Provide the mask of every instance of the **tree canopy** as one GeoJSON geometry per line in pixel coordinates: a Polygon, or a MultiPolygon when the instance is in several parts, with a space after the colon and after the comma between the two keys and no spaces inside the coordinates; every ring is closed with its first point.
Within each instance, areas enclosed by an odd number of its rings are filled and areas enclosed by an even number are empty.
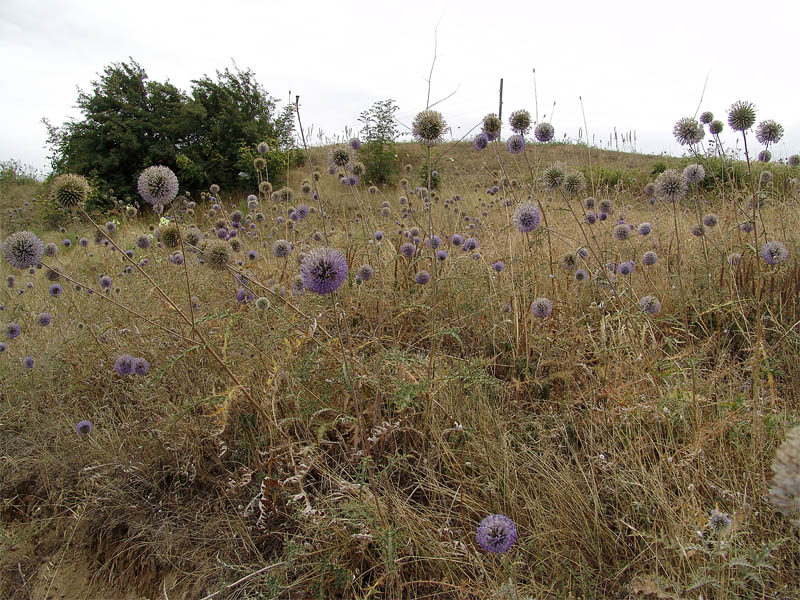
{"type": "Polygon", "coordinates": [[[214,79],[206,75],[193,81],[189,94],[170,83],[150,80],[142,67],[132,60],[106,66],[89,92],[79,90],[77,103],[83,117],[56,127],[47,122],[51,165],[55,173],[73,172],[86,176],[105,188],[113,188],[117,196],[134,195],[137,175],[150,165],[167,165],[178,175],[182,188],[205,189],[214,182],[227,189],[242,187],[242,182],[256,179],[252,161],[257,143],[265,140],[271,148],[266,155],[270,176],[274,179],[285,173],[287,153],[293,146],[294,114],[292,104],[279,110],[276,102],[256,80],[252,70],[228,69],[217,71],[214,79]]]}

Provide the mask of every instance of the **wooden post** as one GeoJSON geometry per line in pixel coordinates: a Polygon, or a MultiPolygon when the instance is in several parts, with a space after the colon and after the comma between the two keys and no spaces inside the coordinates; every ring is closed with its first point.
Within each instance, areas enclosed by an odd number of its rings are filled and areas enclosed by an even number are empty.
{"type": "Polygon", "coordinates": [[[502,123],[503,92],[503,78],[500,79],[499,98],[499,102],[498,117],[502,123]]]}

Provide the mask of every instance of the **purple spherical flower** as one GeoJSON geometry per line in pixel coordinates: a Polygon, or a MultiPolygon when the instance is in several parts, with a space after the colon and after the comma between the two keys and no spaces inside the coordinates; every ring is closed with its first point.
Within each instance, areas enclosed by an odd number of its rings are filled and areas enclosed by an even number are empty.
{"type": "Polygon", "coordinates": [[[285,240],[278,240],[273,244],[272,248],[273,254],[276,258],[287,258],[292,251],[293,245],[289,241],[285,240]]]}
{"type": "Polygon", "coordinates": [[[526,202],[517,206],[513,215],[513,222],[515,226],[520,232],[525,233],[533,231],[539,226],[540,218],[540,214],[537,206],[530,202],[526,202]]]}
{"type": "Polygon", "coordinates": [[[443,249],[441,249],[436,251],[435,255],[436,259],[440,261],[441,262],[447,259],[449,255],[447,251],[443,249]]]}
{"type": "Polygon", "coordinates": [[[770,241],[763,245],[760,251],[760,255],[764,261],[771,265],[776,265],[785,262],[789,256],[789,252],[785,245],[779,241],[770,241]]]}
{"type": "Polygon", "coordinates": [[[374,269],[369,264],[364,264],[358,269],[356,277],[360,279],[360,280],[364,282],[369,281],[372,277],[374,273],[374,269]]]}
{"type": "Polygon", "coordinates": [[[648,295],[641,298],[639,302],[639,305],[642,310],[650,314],[657,314],[661,308],[661,304],[659,300],[653,296],[648,295]]]}
{"type": "Polygon", "coordinates": [[[432,238],[426,238],[425,243],[426,247],[436,249],[440,247],[442,243],[442,239],[437,235],[433,235],[432,238]]]}
{"type": "Polygon", "coordinates": [[[631,261],[624,261],[618,265],[616,270],[617,274],[625,276],[629,275],[633,272],[635,264],[631,261]]]}
{"type": "Polygon", "coordinates": [[[143,358],[135,358],[134,360],[133,369],[136,375],[143,376],[147,374],[149,370],[150,366],[149,362],[143,358]]]}
{"type": "Polygon", "coordinates": [[[473,140],[473,147],[477,150],[482,150],[486,148],[489,142],[489,136],[484,132],[480,132],[482,133],[477,134],[473,140]]]}
{"type": "Polygon", "coordinates": [[[20,270],[34,266],[38,263],[44,251],[44,243],[34,234],[27,231],[21,231],[10,234],[3,242],[2,247],[3,255],[6,261],[13,267],[20,270]]]}
{"type": "Polygon", "coordinates": [[[88,435],[93,429],[93,424],[88,420],[80,420],[75,426],[75,430],[76,434],[81,435],[88,435]]]}
{"type": "Polygon", "coordinates": [[[245,288],[240,288],[237,292],[237,301],[242,302],[250,302],[255,300],[254,294],[249,290],[245,288]]]}
{"type": "Polygon", "coordinates": [[[349,140],[349,144],[352,149],[356,151],[360,149],[362,144],[360,140],[359,139],[354,137],[349,140]]]}
{"type": "Polygon", "coordinates": [[[464,241],[464,239],[462,235],[456,233],[451,236],[450,241],[452,245],[457,247],[462,245],[464,241]]]}
{"type": "Polygon", "coordinates": [[[51,315],[48,313],[41,313],[36,316],[36,321],[40,326],[44,327],[48,326],[51,322],[51,315]]]}
{"type": "Polygon", "coordinates": [[[19,336],[21,332],[21,327],[16,323],[12,322],[5,325],[4,330],[5,335],[9,339],[13,339],[19,336]]]}
{"type": "Polygon", "coordinates": [[[56,297],[60,296],[63,291],[63,289],[61,285],[57,283],[54,283],[49,286],[48,292],[50,296],[55,297],[56,297]]]}
{"type": "Polygon", "coordinates": [[[579,282],[582,282],[588,279],[588,274],[586,270],[582,269],[578,269],[575,273],[574,276],[575,280],[579,282]]]}
{"type": "Polygon", "coordinates": [[[104,275],[100,277],[99,282],[101,288],[105,289],[109,289],[113,283],[113,279],[109,276],[108,275],[104,275]]]}
{"type": "Polygon", "coordinates": [[[422,285],[426,285],[431,280],[431,276],[429,272],[425,270],[420,270],[415,274],[414,279],[417,284],[422,285]]]}
{"type": "Polygon", "coordinates": [[[646,251],[642,257],[642,262],[647,266],[651,266],[657,262],[658,257],[656,251],[646,251]]]}
{"type": "Polygon", "coordinates": [[[122,376],[130,374],[134,371],[135,365],[135,359],[132,355],[128,354],[122,354],[116,359],[114,367],[115,370],[118,375],[122,376]]]}
{"type": "Polygon", "coordinates": [[[22,359],[22,364],[24,368],[28,369],[32,369],[34,366],[34,361],[33,357],[29,356],[27,356],[22,359]]]}
{"type": "Polygon", "coordinates": [[[507,141],[507,149],[510,153],[514,154],[518,154],[522,152],[525,148],[526,144],[524,138],[521,134],[516,134],[509,137],[507,141]]]}
{"type": "Polygon", "coordinates": [[[505,266],[504,262],[502,261],[496,261],[496,262],[492,264],[492,269],[497,272],[500,272],[504,270],[505,266]]]}
{"type": "Polygon", "coordinates": [[[541,297],[534,300],[531,305],[531,309],[534,316],[541,319],[547,318],[552,314],[553,306],[552,301],[545,297],[541,297]]]}
{"type": "Polygon", "coordinates": [[[639,225],[637,230],[639,234],[640,235],[645,236],[650,234],[652,230],[652,225],[648,222],[644,222],[639,225]]]}
{"type": "Polygon", "coordinates": [[[416,251],[416,247],[413,243],[407,242],[401,245],[399,249],[399,253],[405,257],[405,258],[410,259],[415,255],[416,251]]]}
{"type": "Polygon", "coordinates": [[[385,235],[385,233],[381,230],[376,230],[373,235],[373,239],[378,242],[382,241],[385,235]]]}
{"type": "Polygon", "coordinates": [[[319,294],[329,294],[337,290],[346,279],[348,268],[344,255],[338,250],[326,247],[320,247],[309,252],[300,265],[300,274],[305,288],[312,292],[319,294]]]}
{"type": "Polygon", "coordinates": [[[478,543],[485,551],[499,554],[507,552],[512,546],[516,540],[517,536],[517,528],[513,521],[507,516],[500,514],[491,514],[482,520],[477,529],[477,533],[476,538],[478,543]]]}
{"type": "Polygon", "coordinates": [[[4,342],[0,342],[0,353],[5,352],[7,349],[7,344],[4,342]]]}
{"type": "Polygon", "coordinates": [[[462,248],[463,252],[470,252],[475,250],[478,248],[479,244],[478,240],[474,237],[470,237],[464,241],[462,248]]]}
{"type": "Polygon", "coordinates": [[[151,166],[144,170],[138,178],[137,187],[139,193],[145,201],[154,206],[158,205],[163,206],[172,202],[178,193],[178,181],[176,176],[172,170],[164,166],[151,166]]]}
{"type": "Polygon", "coordinates": [[[630,228],[625,224],[619,224],[614,227],[613,234],[616,239],[620,241],[626,240],[630,235],[630,228]]]}

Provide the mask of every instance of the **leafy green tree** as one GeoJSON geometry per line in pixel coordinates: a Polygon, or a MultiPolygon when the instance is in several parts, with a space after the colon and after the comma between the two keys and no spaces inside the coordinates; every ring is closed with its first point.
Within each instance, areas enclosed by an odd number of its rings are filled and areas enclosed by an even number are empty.
{"type": "Polygon", "coordinates": [[[240,148],[244,145],[254,148],[261,141],[268,142],[272,150],[263,157],[277,168],[269,169],[278,179],[286,171],[277,167],[286,161],[285,153],[293,138],[294,115],[291,106],[279,112],[275,101],[256,80],[253,71],[234,69],[216,73],[216,80],[206,76],[192,81],[191,93],[187,94],[168,82],[151,81],[142,67],[132,59],[130,63],[113,63],[105,68],[89,92],[79,91],[77,105],[82,114],[82,119],[69,121],[57,128],[46,121],[51,164],[55,173],[74,172],[94,179],[115,190],[117,196],[135,195],[136,179],[143,169],[152,165],[165,165],[175,170],[183,188],[206,189],[212,182],[231,190],[253,182],[239,178],[239,172],[254,173],[253,164],[242,166],[240,148]]]}
{"type": "Polygon", "coordinates": [[[398,134],[394,113],[399,109],[391,98],[374,102],[371,108],[361,113],[359,120],[363,125],[360,134],[362,138],[362,145],[359,151],[359,155],[366,167],[366,180],[372,183],[388,183],[396,173],[399,167],[396,155],[396,141],[398,134]]]}

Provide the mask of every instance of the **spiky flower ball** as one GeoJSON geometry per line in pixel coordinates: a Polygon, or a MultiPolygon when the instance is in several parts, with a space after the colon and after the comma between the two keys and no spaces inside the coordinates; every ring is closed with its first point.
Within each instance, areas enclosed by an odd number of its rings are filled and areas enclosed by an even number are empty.
{"type": "Polygon", "coordinates": [[[673,133],[677,141],[682,145],[687,145],[691,146],[699,143],[704,138],[705,131],[701,125],[693,118],[687,117],[678,120],[673,129],[673,133]]]}
{"type": "Polygon", "coordinates": [[[637,231],[639,235],[645,236],[649,235],[652,231],[652,224],[648,222],[644,222],[638,225],[637,231]]]}
{"type": "Polygon", "coordinates": [[[705,227],[712,228],[718,224],[719,220],[717,215],[710,213],[703,216],[703,224],[705,227]]]}
{"type": "Polygon", "coordinates": [[[730,106],[728,113],[728,123],[730,127],[736,131],[745,131],[751,128],[755,122],[756,117],[755,106],[753,103],[746,101],[738,101],[730,106]]]}
{"type": "Polygon", "coordinates": [[[536,125],[534,131],[534,135],[537,141],[544,143],[548,142],[553,139],[555,133],[554,128],[550,123],[545,122],[541,122],[536,125]]]}
{"type": "Polygon", "coordinates": [[[542,179],[546,187],[552,190],[560,187],[564,183],[565,177],[565,173],[563,167],[557,164],[554,164],[547,168],[542,175],[542,179]]]}
{"type": "Polygon", "coordinates": [[[68,209],[73,208],[82,208],[85,204],[91,189],[89,183],[83,176],[70,173],[58,176],[53,180],[50,195],[54,202],[60,207],[68,209]]]}
{"type": "Polygon", "coordinates": [[[502,123],[498,116],[494,113],[490,113],[485,116],[483,120],[482,127],[483,132],[485,133],[490,141],[496,140],[500,134],[502,123]]]}
{"type": "Polygon", "coordinates": [[[481,150],[485,149],[488,145],[489,141],[489,136],[484,132],[480,132],[482,133],[477,134],[473,140],[473,147],[477,150],[481,150]]]}
{"type": "Polygon", "coordinates": [[[609,215],[613,213],[614,207],[613,200],[607,198],[603,198],[598,203],[598,209],[601,215],[609,215]]]}
{"type": "Polygon", "coordinates": [[[440,112],[432,110],[425,110],[417,114],[412,125],[412,134],[416,141],[426,146],[433,146],[441,141],[447,128],[447,124],[440,112]]]}
{"type": "Polygon", "coordinates": [[[614,237],[619,241],[623,241],[627,240],[630,236],[631,231],[627,224],[619,224],[614,227],[613,232],[614,237]]]}
{"type": "Polygon", "coordinates": [[[80,420],[75,426],[75,430],[76,434],[83,436],[88,435],[93,430],[93,426],[90,420],[80,420]]]}
{"type": "Polygon", "coordinates": [[[146,249],[150,247],[151,243],[151,239],[149,235],[145,234],[141,234],[136,237],[135,244],[138,248],[142,249],[146,249]]]}
{"type": "Polygon", "coordinates": [[[710,124],[713,120],[713,113],[709,111],[705,111],[699,116],[700,123],[705,124],[710,124]]]}
{"type": "Polygon", "coordinates": [[[523,135],[529,131],[532,123],[530,113],[526,110],[523,109],[512,112],[509,119],[510,126],[515,133],[523,135]]]}
{"type": "Polygon", "coordinates": [[[401,245],[399,249],[399,253],[407,259],[411,259],[416,253],[416,247],[413,243],[407,242],[401,245]]]}
{"type": "Polygon", "coordinates": [[[214,270],[224,270],[231,261],[232,255],[232,251],[230,245],[223,240],[216,239],[204,241],[201,247],[200,253],[204,263],[214,270]]]}
{"type": "Polygon", "coordinates": [[[191,228],[187,230],[184,236],[184,240],[187,245],[196,247],[200,242],[203,238],[203,234],[200,230],[195,227],[191,227],[191,228]]]}
{"type": "Polygon", "coordinates": [[[138,178],[137,187],[138,192],[145,201],[154,206],[164,206],[172,202],[177,195],[179,186],[177,178],[173,171],[167,167],[163,166],[152,166],[145,169],[138,178]]]}
{"type": "Polygon", "coordinates": [[[267,163],[265,159],[261,157],[256,157],[253,161],[253,165],[256,170],[263,170],[267,165],[267,163]]]}
{"type": "Polygon", "coordinates": [[[544,297],[539,297],[532,302],[531,307],[532,314],[537,318],[543,319],[548,317],[552,314],[553,306],[552,301],[544,297]]]}
{"type": "Polygon", "coordinates": [[[348,143],[352,149],[357,151],[361,148],[362,144],[360,140],[359,139],[354,137],[350,139],[348,143]]]}
{"type": "Polygon", "coordinates": [[[426,270],[420,270],[415,274],[414,279],[417,284],[422,285],[426,285],[431,279],[430,273],[426,270]]]}
{"type": "Polygon", "coordinates": [[[658,256],[656,252],[651,250],[652,251],[647,251],[643,254],[642,259],[643,264],[647,266],[651,266],[655,264],[658,260],[658,256]]]}
{"type": "Polygon", "coordinates": [[[122,354],[115,360],[114,370],[118,375],[123,376],[133,373],[135,366],[135,358],[129,354],[122,354]]]}
{"type": "Polygon", "coordinates": [[[785,439],[776,452],[771,466],[774,474],[769,492],[768,499],[775,509],[783,514],[798,517],[794,522],[796,526],[800,527],[800,426],[796,426],[788,432],[785,439]]]}
{"type": "Polygon", "coordinates": [[[269,146],[266,142],[262,141],[257,146],[257,150],[259,154],[266,154],[269,150],[269,146]]]}
{"type": "Polygon", "coordinates": [[[327,247],[321,247],[313,250],[306,255],[300,266],[300,274],[305,288],[314,293],[323,295],[332,293],[337,290],[346,279],[348,268],[344,255],[338,250],[327,247]]]}
{"type": "Polygon", "coordinates": [[[513,154],[519,154],[524,150],[526,145],[524,137],[520,134],[516,134],[509,137],[506,145],[509,152],[513,154]]]}
{"type": "Polygon", "coordinates": [[[330,165],[340,168],[345,167],[350,161],[350,154],[347,148],[342,146],[336,146],[329,153],[328,160],[330,165]]]}
{"type": "Polygon", "coordinates": [[[639,302],[639,305],[642,310],[650,314],[657,314],[661,308],[661,304],[659,300],[653,296],[649,295],[641,298],[639,302]]]}
{"type": "Polygon", "coordinates": [[[44,252],[44,243],[34,234],[27,231],[23,231],[13,233],[4,239],[2,246],[2,250],[5,260],[13,267],[17,269],[24,269],[32,267],[38,264],[44,252]]]}
{"type": "Polygon", "coordinates": [[[796,167],[800,166],[800,154],[796,154],[789,156],[788,161],[789,166],[794,167],[796,167]]]}
{"type": "Polygon", "coordinates": [[[479,545],[486,551],[492,553],[501,554],[507,552],[513,545],[517,538],[517,528],[513,521],[507,516],[500,514],[491,514],[482,520],[477,529],[476,539],[479,545]]]}
{"type": "Polygon", "coordinates": [[[726,260],[729,265],[733,267],[737,266],[741,263],[742,257],[741,253],[735,252],[728,255],[726,260]]]}
{"type": "Polygon", "coordinates": [[[512,220],[516,228],[522,233],[527,233],[535,230],[539,226],[540,220],[540,215],[538,207],[534,204],[530,202],[526,202],[517,206],[514,212],[512,220]]]}
{"type": "Polygon", "coordinates": [[[765,163],[770,162],[772,156],[770,151],[765,149],[760,152],[757,156],[758,161],[761,162],[765,163]]]}
{"type": "Polygon", "coordinates": [[[583,191],[586,186],[586,182],[584,174],[578,171],[572,171],[565,176],[562,187],[565,192],[569,194],[577,194],[583,191]]]}
{"type": "Polygon", "coordinates": [[[660,199],[665,201],[674,202],[681,200],[685,196],[688,191],[688,186],[686,178],[680,172],[675,169],[668,169],[659,174],[654,183],[656,196],[660,199]]]}
{"type": "Polygon", "coordinates": [[[285,258],[289,256],[292,252],[293,246],[289,241],[281,239],[274,242],[272,249],[273,255],[277,258],[285,258]]]}
{"type": "Polygon", "coordinates": [[[699,164],[691,164],[683,169],[683,174],[689,183],[697,183],[702,182],[705,178],[705,170],[703,166],[699,164]]]}
{"type": "Polygon", "coordinates": [[[779,124],[773,120],[765,120],[758,125],[755,131],[756,138],[760,144],[776,144],[783,136],[784,132],[784,128],[779,124]]]}
{"type": "Polygon", "coordinates": [[[773,174],[769,171],[761,171],[759,178],[760,185],[765,186],[773,181],[773,174]]]}
{"type": "Polygon", "coordinates": [[[776,265],[785,262],[789,257],[789,251],[783,243],[779,241],[770,241],[763,245],[760,251],[760,255],[764,261],[771,265],[776,265]]]}
{"type": "Polygon", "coordinates": [[[368,264],[363,264],[358,270],[356,276],[359,279],[364,282],[369,281],[372,277],[374,273],[374,269],[368,264]]]}
{"type": "Polygon", "coordinates": [[[160,228],[160,235],[161,241],[166,248],[176,248],[180,243],[180,233],[176,224],[171,223],[160,228]]]}
{"type": "Polygon", "coordinates": [[[8,340],[9,339],[13,339],[19,336],[21,332],[21,327],[16,323],[12,322],[5,325],[3,330],[8,340]]]}

